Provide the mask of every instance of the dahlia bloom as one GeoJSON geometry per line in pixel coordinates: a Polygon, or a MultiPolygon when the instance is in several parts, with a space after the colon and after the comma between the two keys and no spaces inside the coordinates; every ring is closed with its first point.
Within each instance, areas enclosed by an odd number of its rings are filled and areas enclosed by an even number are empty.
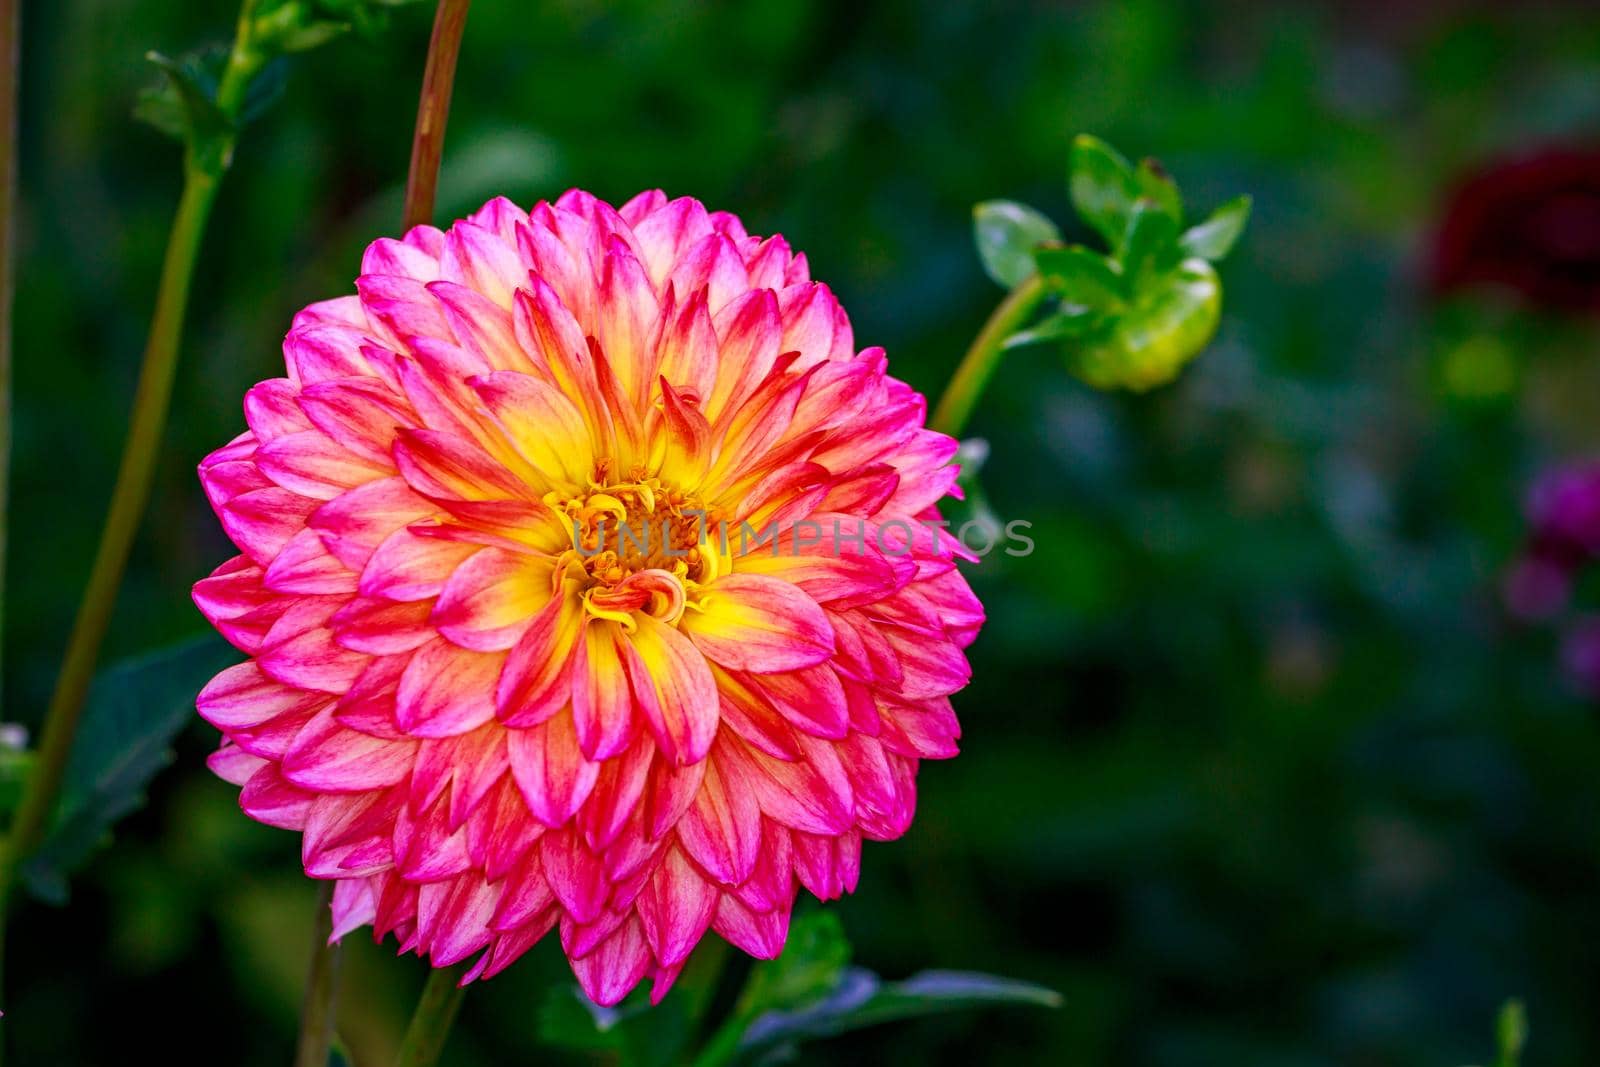
{"type": "Polygon", "coordinates": [[[955,481],[954,440],[924,428],[925,398],[888,374],[882,349],[855,351],[847,315],[781,237],[749,237],[736,217],[649,191],[618,209],[575,190],[528,213],[499,198],[445,232],[425,226],[368,247],[354,294],[306,307],[285,339],[286,376],[256,384],[244,398],[247,431],[202,461],[199,475],[225,530],[241,552],[194,587],[197,606],[250,659],[219,674],[198,697],[199,712],[225,735],[210,763],[257,821],[302,832],[306,874],[334,881],[334,937],[368,923],[441,967],[476,956],[467,979],[496,974],[553,928],[589,996],[611,1005],[647,976],[659,1000],[707,928],[758,958],[780,952],[799,885],[825,900],[855,888],[862,839],[894,839],[911,823],[918,761],[953,756],[959,731],[949,700],[970,675],[964,654],[984,615],[955,565],[960,542],[932,523],[955,481]]]}

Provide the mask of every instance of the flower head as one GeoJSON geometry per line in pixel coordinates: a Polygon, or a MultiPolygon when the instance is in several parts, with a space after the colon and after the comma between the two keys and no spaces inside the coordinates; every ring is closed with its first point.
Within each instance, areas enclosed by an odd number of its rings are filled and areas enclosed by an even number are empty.
{"type": "Polygon", "coordinates": [[[887,374],[882,349],[855,351],[847,315],[781,237],[749,237],[736,217],[649,191],[618,209],[576,190],[526,213],[501,198],[445,232],[427,226],[368,247],[354,294],[306,307],[284,341],[287,375],[253,386],[243,404],[249,429],[201,463],[201,481],[239,554],[194,587],[199,608],[250,659],[221,673],[199,696],[199,712],[225,734],[211,767],[241,789],[242,808],[259,821],[302,832],[306,873],[335,881],[335,937],[367,923],[442,967],[477,955],[468,977],[495,974],[553,928],[589,996],[613,1004],[647,975],[659,999],[707,928],[761,958],[780,952],[798,885],[827,900],[855,887],[862,839],[895,839],[912,821],[918,761],[954,755],[958,728],[948,699],[969,677],[964,654],[984,616],[954,562],[960,544],[937,525],[937,502],[954,488],[956,441],[924,428],[925,399],[887,374]]]}

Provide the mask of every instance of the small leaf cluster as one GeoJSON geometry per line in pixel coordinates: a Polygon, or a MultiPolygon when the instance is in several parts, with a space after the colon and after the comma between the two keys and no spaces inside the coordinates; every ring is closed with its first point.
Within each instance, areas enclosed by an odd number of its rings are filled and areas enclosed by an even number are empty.
{"type": "Polygon", "coordinates": [[[280,95],[284,82],[284,57],[318,47],[346,33],[375,34],[387,25],[389,10],[417,0],[246,0],[232,47],[211,43],[173,58],[152,50],[146,58],[160,70],[161,78],[138,95],[133,115],[185,145],[191,164],[214,176],[228,168],[238,129],[264,112],[280,95]]]}
{"type": "Polygon", "coordinates": [[[1250,210],[1250,197],[1241,196],[1221,206],[1206,219],[1185,229],[1184,202],[1175,181],[1151,158],[1135,166],[1102,141],[1083,134],[1074,141],[1069,160],[1069,194],[1079,217],[1107,243],[1107,252],[1064,243],[1055,223],[1035,209],[1012,201],[987,201],[974,208],[975,241],[986,272],[1009,290],[1035,281],[1045,290],[1047,313],[1007,339],[1010,347],[1050,341],[1065,341],[1069,367],[1094,387],[1142,391],[1171,381],[1212,339],[1220,319],[1223,289],[1213,265],[1230,251],[1246,227],[1250,210]]]}

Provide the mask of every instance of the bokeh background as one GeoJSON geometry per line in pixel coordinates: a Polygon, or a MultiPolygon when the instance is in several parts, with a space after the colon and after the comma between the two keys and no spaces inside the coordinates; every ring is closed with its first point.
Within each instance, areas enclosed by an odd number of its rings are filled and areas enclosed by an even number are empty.
{"type": "MultiPolygon", "coordinates": [[[[439,210],[450,219],[499,192],[526,203],[578,184],[617,202],[650,185],[740,213],[753,232],[785,232],[851,310],[859,341],[886,345],[899,376],[936,393],[999,294],[981,274],[968,234],[973,201],[1017,197],[1070,222],[1063,177],[1070,135],[1089,130],[1135,155],[1157,154],[1201,210],[1248,190],[1257,206],[1248,237],[1223,268],[1228,303],[1220,339],[1176,385],[1143,397],[1098,394],[1072,381],[1045,347],[1010,356],[971,429],[993,445],[985,485],[999,514],[1033,522],[1033,557],[990,557],[970,572],[991,613],[962,696],[963,756],[923,768],[919,819],[901,844],[868,848],[860,891],[837,907],[862,963],[893,977],[931,966],[991,970],[1059,988],[1064,1008],[949,1016],[808,1047],[802,1063],[1452,1065],[1489,1059],[1494,1011],[1508,995],[1528,1001],[1531,1065],[1600,1063],[1600,726],[1593,701],[1562,674],[1558,626],[1519,624],[1503,608],[1500,585],[1525,536],[1524,495],[1539,470],[1600,448],[1600,332],[1584,310],[1553,309],[1499,288],[1436,292],[1436,238],[1454,190],[1487,165],[1600,135],[1600,18],[1590,4],[1126,2],[1110,3],[478,2],[466,29],[439,210]]],[[[37,723],[90,560],[118,452],[180,170],[178,148],[128,117],[152,47],[172,53],[231,34],[232,4],[64,0],[26,5],[14,520],[5,655],[8,717],[37,723]]],[[[7,971],[16,1063],[114,1063],[134,1045],[244,1067],[288,1061],[314,891],[298,873],[296,836],[252,824],[201,764],[216,735],[196,718],[143,809],[75,882],[70,910],[34,905],[17,920],[7,971]]],[[[246,132],[206,244],[157,492],[116,614],[110,656],[156,647],[202,631],[187,588],[229,552],[192,473],[201,455],[239,430],[242,391],[280,366],[277,346],[295,308],[350,288],[364,241],[395,230],[430,12],[420,4],[375,40],[347,39],[294,63],[281,102],[246,132]]],[[[565,970],[551,944],[469,996],[447,1063],[563,1063],[533,1045],[542,990],[565,970]]],[[[342,1026],[353,1048],[384,1062],[424,976],[422,964],[353,938],[342,1026]]],[[[1579,286],[1600,284],[1600,227],[1579,194],[1554,239],[1579,286]]]]}

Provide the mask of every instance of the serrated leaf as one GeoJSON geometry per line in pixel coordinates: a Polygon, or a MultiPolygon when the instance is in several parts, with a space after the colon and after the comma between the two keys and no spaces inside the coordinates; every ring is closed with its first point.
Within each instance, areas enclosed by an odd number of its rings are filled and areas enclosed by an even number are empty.
{"type": "Polygon", "coordinates": [[[1050,219],[1031,207],[1012,201],[996,200],[979,203],[973,209],[974,237],[980,259],[987,274],[998,284],[1007,289],[1014,288],[1034,272],[1033,253],[1040,244],[1060,240],[1059,230],[1050,219]]]}
{"type": "Polygon", "coordinates": [[[1133,205],[1122,241],[1122,273],[1130,285],[1137,288],[1149,274],[1170,270],[1182,258],[1178,248],[1178,223],[1154,200],[1142,197],[1133,205]]]}
{"type": "Polygon", "coordinates": [[[1247,195],[1235,198],[1218,208],[1208,219],[1185,232],[1180,241],[1180,248],[1183,255],[1218,261],[1229,253],[1247,226],[1252,204],[1251,198],[1247,195]]]}
{"type": "Polygon", "coordinates": [[[1045,247],[1036,251],[1034,258],[1037,270],[1049,289],[1067,303],[1091,308],[1106,309],[1119,305],[1128,295],[1126,283],[1117,266],[1106,258],[1082,245],[1045,247]]]}
{"type": "Polygon", "coordinates": [[[1107,144],[1089,135],[1080,135],[1074,140],[1069,157],[1069,189],[1072,201],[1079,215],[1115,249],[1126,227],[1128,213],[1139,194],[1139,186],[1133,170],[1125,159],[1107,144]]]}
{"type": "Polygon", "coordinates": [[[819,1002],[794,1010],[769,1012],[756,1019],[747,1029],[738,1049],[745,1060],[809,1040],[831,1037],[874,1025],[952,1011],[999,1005],[1022,1005],[1057,1008],[1062,1000],[1056,992],[1030,983],[970,972],[927,971],[897,983],[885,983],[865,968],[849,968],[842,972],[833,989],[819,1002]]]}
{"type": "Polygon", "coordinates": [[[1182,197],[1176,184],[1156,159],[1147,157],[1140,162],[1135,175],[1140,195],[1156,202],[1172,219],[1175,225],[1181,226],[1183,215],[1182,197]]]}
{"type": "Polygon", "coordinates": [[[64,903],[68,894],[68,878],[109,834],[114,823],[143,804],[145,786],[172,759],[168,746],[194,714],[194,698],[206,682],[238,656],[221,638],[209,635],[160,651],[120,661],[97,675],[89,690],[76,740],[69,758],[56,812],[39,847],[22,862],[21,874],[30,891],[51,903],[64,903]]]}

